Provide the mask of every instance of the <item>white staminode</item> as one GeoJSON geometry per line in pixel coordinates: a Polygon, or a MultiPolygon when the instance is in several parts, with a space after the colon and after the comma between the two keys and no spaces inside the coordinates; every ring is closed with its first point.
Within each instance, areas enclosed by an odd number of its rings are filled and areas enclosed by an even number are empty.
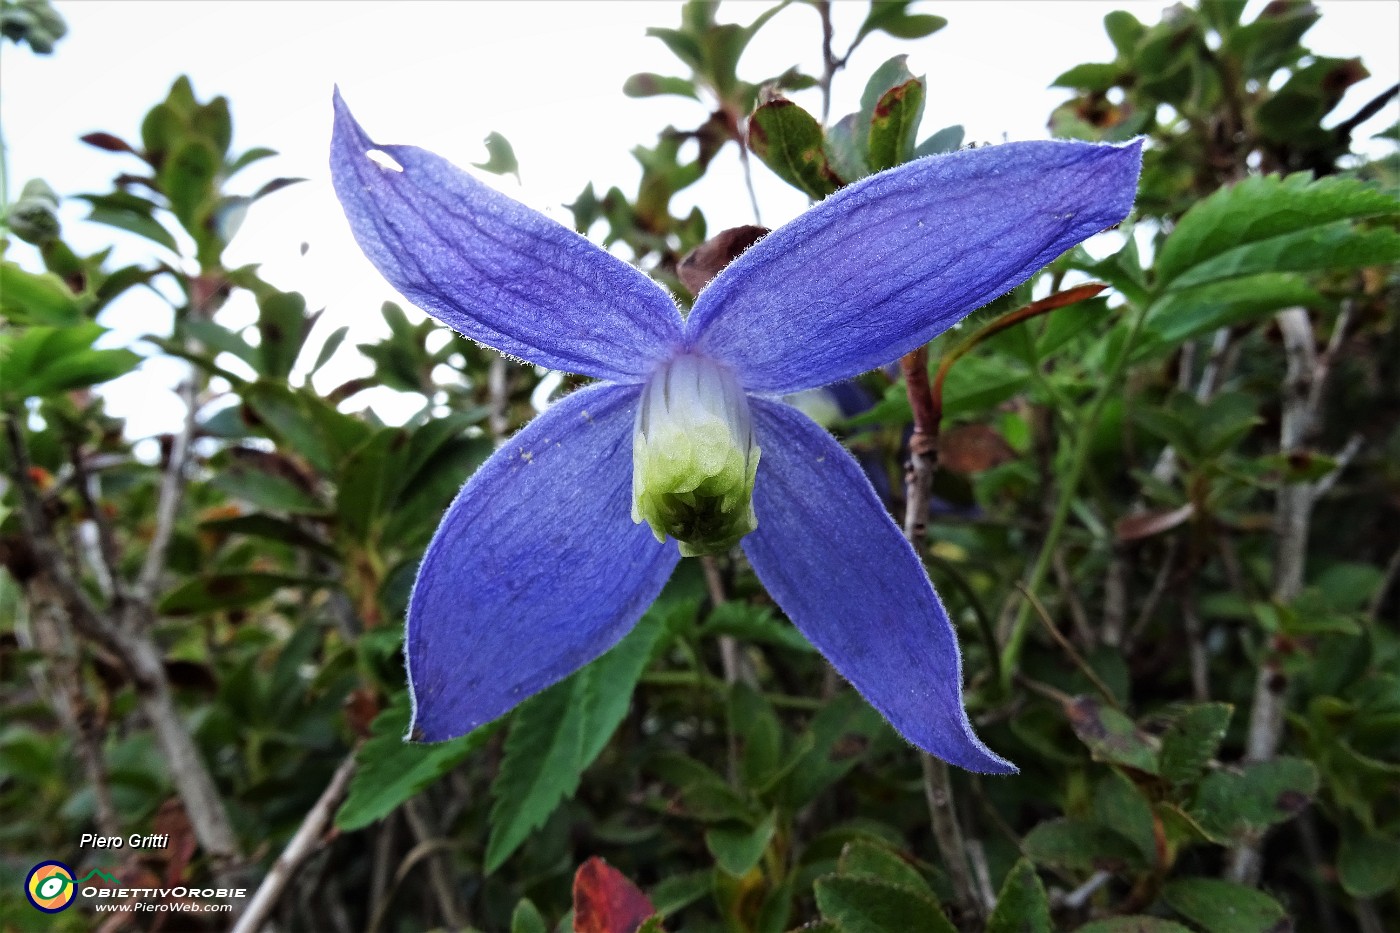
{"type": "Polygon", "coordinates": [[[746,397],[731,372],[719,362],[700,356],[680,355],[658,368],[642,391],[634,436],[633,521],[647,521],[659,541],[669,535],[677,540],[682,556],[694,556],[724,551],[758,526],[751,500],[760,450],[754,443],[751,417],[746,397]]]}

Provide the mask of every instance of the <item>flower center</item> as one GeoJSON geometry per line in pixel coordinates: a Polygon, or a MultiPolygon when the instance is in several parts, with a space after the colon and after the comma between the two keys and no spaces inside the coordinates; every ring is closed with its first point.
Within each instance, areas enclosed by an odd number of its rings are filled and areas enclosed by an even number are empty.
{"type": "Polygon", "coordinates": [[[728,369],[711,359],[681,354],[658,368],[642,391],[634,436],[633,521],[646,521],[660,542],[668,535],[676,539],[683,557],[722,552],[758,526],[751,501],[760,449],[754,443],[750,411],[744,393],[728,369]]]}

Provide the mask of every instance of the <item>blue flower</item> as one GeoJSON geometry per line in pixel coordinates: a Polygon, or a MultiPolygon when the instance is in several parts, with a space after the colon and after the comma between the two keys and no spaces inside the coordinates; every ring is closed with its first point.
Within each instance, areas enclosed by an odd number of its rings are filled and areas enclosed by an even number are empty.
{"type": "Polygon", "coordinates": [[[414,702],[413,738],[446,740],[488,722],[602,654],[625,635],[657,596],[682,554],[722,551],[736,542],[781,609],[838,671],[910,742],[958,766],[990,774],[1016,771],[975,737],[963,708],[956,634],[920,562],[853,459],[827,432],[778,397],[838,381],[889,362],[924,344],[1085,238],[1121,221],[1132,206],[1140,164],[1140,149],[1070,142],[1015,143],[922,159],[865,179],[833,195],[747,250],[701,292],[688,316],[648,277],[560,224],[498,193],[429,151],[373,143],[337,94],[331,164],[335,188],[361,248],[393,287],[444,324],[511,357],[601,380],[555,403],[497,451],[468,481],[445,516],[421,564],[409,607],[406,646],[414,702]]]}

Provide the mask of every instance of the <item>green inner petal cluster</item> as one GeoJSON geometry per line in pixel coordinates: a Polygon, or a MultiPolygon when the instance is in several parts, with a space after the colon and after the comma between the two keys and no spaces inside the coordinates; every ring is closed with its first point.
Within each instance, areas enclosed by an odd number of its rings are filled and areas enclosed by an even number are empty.
{"type": "Polygon", "coordinates": [[[758,526],[751,501],[760,451],[753,440],[751,415],[745,395],[728,369],[711,359],[683,354],[662,365],[643,389],[634,437],[633,521],[647,521],[659,541],[674,537],[684,557],[723,552],[758,526]]]}

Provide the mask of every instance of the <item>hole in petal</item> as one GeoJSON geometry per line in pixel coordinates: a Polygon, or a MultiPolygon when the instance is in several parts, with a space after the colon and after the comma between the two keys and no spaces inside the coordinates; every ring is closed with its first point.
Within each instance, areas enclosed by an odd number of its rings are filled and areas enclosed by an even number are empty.
{"type": "Polygon", "coordinates": [[[376,149],[366,150],[365,155],[372,161],[381,167],[401,174],[404,170],[402,166],[386,152],[376,149]]]}

